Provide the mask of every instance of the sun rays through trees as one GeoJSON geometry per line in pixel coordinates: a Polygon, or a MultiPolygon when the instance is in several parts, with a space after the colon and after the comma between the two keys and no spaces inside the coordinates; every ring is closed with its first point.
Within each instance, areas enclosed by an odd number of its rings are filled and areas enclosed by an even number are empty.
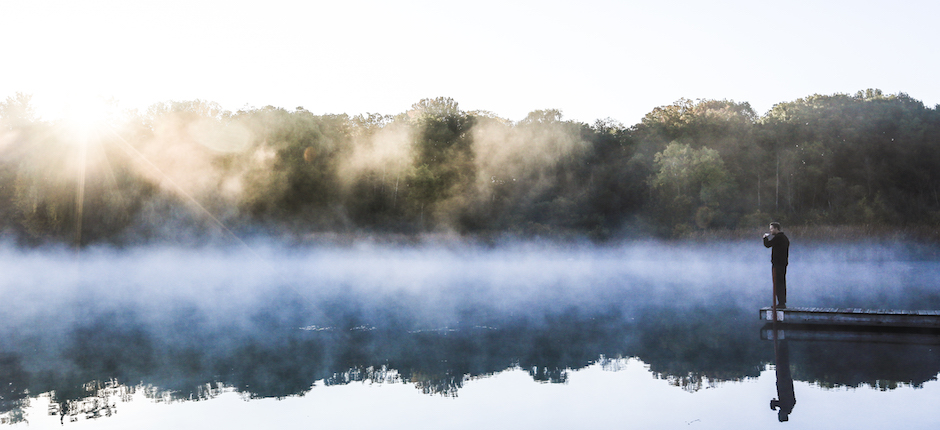
{"type": "Polygon", "coordinates": [[[422,100],[401,114],[317,115],[300,107],[290,110],[270,106],[230,112],[204,100],[160,103],[143,112],[121,111],[108,101],[73,108],[78,114],[51,121],[39,117],[28,95],[17,94],[0,103],[0,196],[3,231],[24,243],[135,243],[158,240],[204,240],[219,234],[276,234],[297,237],[329,233],[410,234],[433,232],[464,235],[583,236],[601,240],[627,234],[674,236],[714,229],[756,228],[772,218],[803,225],[936,226],[940,215],[940,113],[905,94],[889,95],[875,89],[853,94],[817,95],[778,104],[761,117],[746,103],[723,100],[683,100],[651,110],[640,123],[629,127],[609,118],[590,125],[566,120],[558,110],[536,110],[517,123],[483,111],[463,111],[455,100],[444,97],[422,100]]]}

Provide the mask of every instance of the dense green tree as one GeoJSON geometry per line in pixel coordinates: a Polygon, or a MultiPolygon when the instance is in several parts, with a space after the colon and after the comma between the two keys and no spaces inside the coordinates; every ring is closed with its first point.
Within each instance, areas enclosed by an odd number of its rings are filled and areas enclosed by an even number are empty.
{"type": "Polygon", "coordinates": [[[591,143],[589,152],[585,157],[583,165],[588,175],[584,188],[584,213],[594,222],[584,225],[595,238],[605,238],[623,229],[629,223],[635,222],[635,216],[639,214],[647,202],[648,190],[647,179],[651,173],[651,166],[645,163],[643,155],[637,151],[637,145],[628,128],[616,121],[610,118],[596,121],[591,127],[583,126],[583,133],[591,143]]]}
{"type": "Polygon", "coordinates": [[[672,142],[663,151],[655,155],[655,165],[657,172],[651,179],[651,184],[659,205],[656,211],[667,226],[672,226],[677,233],[686,232],[694,226],[703,229],[710,227],[722,217],[722,207],[729,199],[733,184],[731,176],[717,151],[706,147],[694,150],[687,144],[672,142]]]}
{"type": "Polygon", "coordinates": [[[794,220],[822,223],[907,223],[927,219],[938,207],[931,195],[937,188],[937,173],[927,165],[935,165],[938,156],[935,129],[931,130],[931,119],[938,113],[904,94],[886,95],[877,90],[858,91],[854,96],[839,94],[828,96],[816,95],[775,106],[762,121],[780,177],[773,194],[780,195],[774,210],[788,212],[794,220]]]}
{"type": "Polygon", "coordinates": [[[424,99],[412,106],[412,110],[408,112],[414,132],[413,161],[413,168],[407,177],[408,195],[419,217],[419,221],[423,226],[432,225],[443,219],[453,219],[466,205],[465,197],[475,179],[474,157],[471,130],[475,123],[475,118],[459,109],[457,102],[450,98],[439,97],[435,99],[424,99]]]}
{"type": "Polygon", "coordinates": [[[23,226],[17,221],[15,198],[15,185],[21,159],[31,137],[39,132],[35,110],[31,103],[31,96],[23,93],[19,93],[8,97],[0,104],[0,230],[20,231],[23,226]]]}
{"type": "Polygon", "coordinates": [[[237,120],[252,131],[252,142],[250,150],[239,153],[235,161],[247,178],[240,201],[243,209],[255,219],[282,225],[298,231],[321,230],[343,228],[343,216],[334,209],[341,203],[340,185],[337,177],[338,161],[348,150],[353,127],[346,115],[315,115],[301,107],[294,111],[268,106],[263,108],[239,113],[237,120]]]}

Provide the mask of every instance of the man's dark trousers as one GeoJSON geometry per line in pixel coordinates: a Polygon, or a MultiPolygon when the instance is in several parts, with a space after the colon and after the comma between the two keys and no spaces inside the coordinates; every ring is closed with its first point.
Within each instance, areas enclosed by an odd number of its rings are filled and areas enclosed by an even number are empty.
{"type": "Polygon", "coordinates": [[[786,305],[786,274],[787,266],[772,266],[772,272],[773,280],[778,306],[785,307],[786,305]]]}

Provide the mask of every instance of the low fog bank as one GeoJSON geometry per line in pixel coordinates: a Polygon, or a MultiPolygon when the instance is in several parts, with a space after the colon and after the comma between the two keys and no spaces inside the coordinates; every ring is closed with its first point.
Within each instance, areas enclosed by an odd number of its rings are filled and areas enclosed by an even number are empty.
{"type": "MultiPolygon", "coordinates": [[[[366,242],[343,247],[287,247],[269,243],[219,248],[144,247],[120,250],[100,248],[27,251],[11,246],[0,247],[0,268],[6,275],[0,282],[0,290],[11,306],[5,316],[7,326],[30,322],[32,327],[67,326],[91,315],[107,312],[133,312],[157,323],[183,309],[207,315],[207,323],[242,323],[259,310],[276,303],[289,304],[298,324],[328,327],[344,313],[355,312],[364,323],[381,326],[388,316],[407,317],[410,329],[458,325],[471,314],[496,316],[525,315],[537,319],[541,314],[575,310],[587,314],[606,312],[630,313],[649,306],[692,307],[733,306],[752,310],[770,300],[769,252],[757,240],[746,242],[635,242],[603,247],[574,243],[518,242],[497,247],[465,245],[453,243],[394,247],[366,242]]],[[[940,308],[940,290],[935,281],[940,273],[940,261],[934,248],[902,244],[852,244],[803,246],[794,243],[787,280],[793,306],[901,308],[940,308]]]]}
{"type": "MultiPolygon", "coordinates": [[[[515,368],[525,369],[538,381],[565,382],[568,370],[582,368],[605,358],[638,357],[654,374],[692,391],[701,388],[704,380],[737,380],[758,375],[774,358],[771,346],[760,340],[757,308],[770,302],[769,252],[758,241],[695,243],[636,242],[604,247],[581,244],[518,242],[499,247],[446,244],[391,247],[371,244],[341,247],[288,247],[269,244],[223,248],[148,247],[144,248],[27,251],[11,246],[0,247],[0,296],[7,300],[0,329],[0,367],[15,396],[54,391],[57,403],[87,396],[81,388],[90,380],[150,384],[179,398],[200,398],[207,383],[229,386],[256,398],[304,394],[319,380],[330,386],[365,380],[410,382],[428,393],[451,395],[469,379],[515,368]]],[[[940,265],[925,248],[902,245],[843,244],[837,247],[793,247],[789,276],[792,305],[940,309],[940,289],[934,284],[940,265]]],[[[919,350],[893,348],[879,352],[879,357],[832,373],[833,363],[845,362],[842,348],[817,352],[811,379],[852,384],[883,378],[882,362],[911,362],[889,378],[918,384],[935,377],[940,365],[919,350]]],[[[859,356],[870,356],[866,348],[857,348],[859,356]]]]}
{"type": "Polygon", "coordinates": [[[459,309],[475,306],[506,313],[573,307],[591,309],[611,305],[613,296],[629,308],[668,292],[686,294],[690,303],[701,303],[720,290],[731,288],[749,297],[746,279],[755,279],[757,267],[749,267],[762,251],[749,256],[744,245],[731,243],[726,247],[680,247],[651,242],[614,247],[598,248],[583,244],[522,242],[497,248],[454,244],[424,245],[393,247],[368,243],[345,247],[283,247],[271,244],[213,248],[146,247],[122,250],[95,248],[82,250],[24,251],[9,246],[0,250],[0,268],[9,275],[1,282],[4,295],[19,306],[8,318],[31,314],[88,312],[114,308],[160,313],[185,304],[227,319],[237,319],[275,297],[293,302],[313,319],[321,318],[325,308],[335,308],[338,299],[346,306],[386,312],[395,307],[434,322],[451,323],[459,309]]]}

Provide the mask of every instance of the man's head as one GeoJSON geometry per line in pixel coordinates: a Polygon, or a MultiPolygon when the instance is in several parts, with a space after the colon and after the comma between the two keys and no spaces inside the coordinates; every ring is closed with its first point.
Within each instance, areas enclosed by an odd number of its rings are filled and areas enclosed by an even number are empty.
{"type": "Polygon", "coordinates": [[[769,226],[770,230],[771,233],[776,234],[780,232],[781,230],[781,226],[779,222],[771,222],[769,226]]]}

